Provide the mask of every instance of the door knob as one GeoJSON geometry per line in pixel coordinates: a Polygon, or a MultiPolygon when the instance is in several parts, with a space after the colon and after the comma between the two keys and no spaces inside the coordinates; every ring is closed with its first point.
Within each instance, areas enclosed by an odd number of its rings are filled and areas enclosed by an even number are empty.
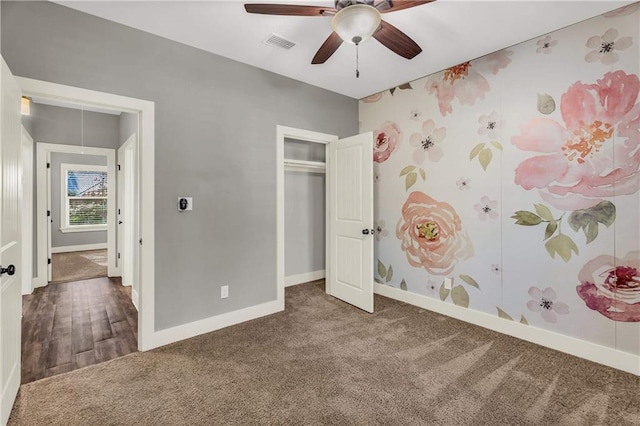
{"type": "Polygon", "coordinates": [[[363,235],[368,235],[370,231],[368,230],[370,229],[363,229],[362,232],[363,235]]]}
{"type": "Polygon", "coordinates": [[[0,266],[0,276],[6,273],[7,274],[10,276],[14,275],[15,273],[15,267],[14,265],[10,265],[6,268],[0,266]]]}

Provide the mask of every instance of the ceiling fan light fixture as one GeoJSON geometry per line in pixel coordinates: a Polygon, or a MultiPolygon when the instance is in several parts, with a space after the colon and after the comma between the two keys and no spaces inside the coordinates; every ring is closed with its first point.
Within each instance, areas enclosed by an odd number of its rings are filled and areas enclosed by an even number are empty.
{"type": "Polygon", "coordinates": [[[334,17],[332,21],[333,30],[338,34],[343,41],[354,44],[358,44],[369,39],[378,28],[381,21],[381,16],[378,10],[371,6],[363,4],[356,4],[341,9],[334,17]]]}

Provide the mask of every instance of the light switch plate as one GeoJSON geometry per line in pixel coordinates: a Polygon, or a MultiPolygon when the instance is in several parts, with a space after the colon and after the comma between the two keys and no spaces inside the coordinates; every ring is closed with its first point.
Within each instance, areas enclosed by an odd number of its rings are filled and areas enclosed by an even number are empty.
{"type": "Polygon", "coordinates": [[[193,210],[193,204],[192,197],[179,197],[178,200],[178,211],[182,212],[183,211],[189,211],[193,210]],[[182,208],[184,203],[185,202],[181,200],[186,200],[186,208],[182,208]]]}

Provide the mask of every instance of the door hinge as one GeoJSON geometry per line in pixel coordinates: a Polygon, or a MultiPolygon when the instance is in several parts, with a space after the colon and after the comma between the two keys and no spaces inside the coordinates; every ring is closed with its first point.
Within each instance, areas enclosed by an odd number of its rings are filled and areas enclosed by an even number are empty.
{"type": "Polygon", "coordinates": [[[51,214],[50,210],[47,210],[47,216],[50,217],[51,215],[51,214]]]}
{"type": "Polygon", "coordinates": [[[121,209],[118,209],[118,215],[122,214],[121,213],[121,209]]]}
{"type": "Polygon", "coordinates": [[[50,164],[48,161],[46,166],[48,170],[49,169],[51,165],[50,164]]]}
{"type": "Polygon", "coordinates": [[[121,169],[121,165],[118,164],[117,166],[117,170],[120,171],[121,169]]]}
{"type": "Polygon", "coordinates": [[[48,258],[48,264],[51,264],[52,263],[52,259],[50,258],[48,258]]]}
{"type": "Polygon", "coordinates": [[[119,252],[117,255],[117,259],[120,259],[121,258],[121,254],[119,252]]]}
{"type": "Polygon", "coordinates": [[[143,241],[141,237],[139,240],[139,244],[142,245],[143,243],[143,241]]]}

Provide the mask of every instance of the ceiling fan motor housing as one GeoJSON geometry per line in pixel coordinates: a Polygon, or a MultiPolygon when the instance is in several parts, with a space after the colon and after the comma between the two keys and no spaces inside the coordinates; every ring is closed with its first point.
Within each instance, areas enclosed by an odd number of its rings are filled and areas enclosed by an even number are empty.
{"type": "Polygon", "coordinates": [[[340,10],[346,7],[358,4],[362,4],[372,6],[374,6],[374,1],[376,0],[335,0],[335,9],[340,10]]]}

